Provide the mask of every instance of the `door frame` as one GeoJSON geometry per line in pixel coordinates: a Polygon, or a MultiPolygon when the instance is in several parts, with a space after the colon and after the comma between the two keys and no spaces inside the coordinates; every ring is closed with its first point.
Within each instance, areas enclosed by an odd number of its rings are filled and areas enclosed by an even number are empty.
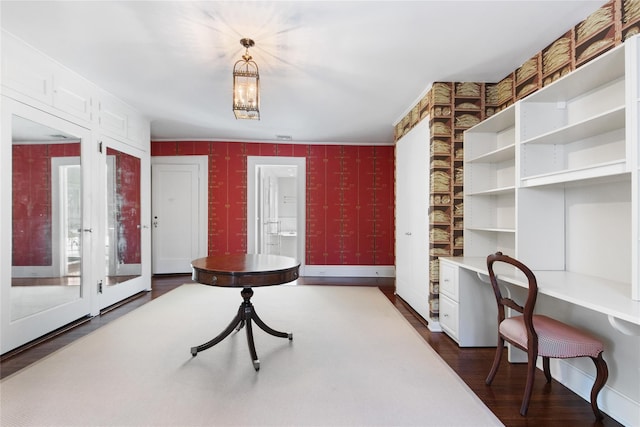
{"type": "Polygon", "coordinates": [[[257,156],[247,156],[247,253],[253,253],[251,248],[255,248],[257,243],[257,229],[256,225],[257,211],[256,166],[264,165],[281,166],[296,166],[298,169],[296,195],[298,201],[297,206],[297,259],[300,263],[299,275],[304,277],[305,263],[306,235],[306,157],[257,156]]]}
{"type": "Polygon", "coordinates": [[[58,242],[52,246],[52,258],[53,276],[60,276],[67,275],[67,265],[66,240],[61,237],[68,235],[66,211],[63,205],[66,182],[62,180],[64,176],[62,169],[69,166],[76,166],[81,167],[80,156],[76,157],[52,157],[51,162],[51,171],[52,193],[51,204],[52,226],[52,242],[58,242]]]}
{"type": "MultiPolygon", "coordinates": [[[[191,155],[187,156],[151,156],[151,184],[152,188],[151,192],[153,193],[153,165],[169,165],[173,164],[180,165],[197,165],[199,170],[198,179],[198,197],[199,201],[198,212],[198,223],[197,227],[199,236],[198,243],[198,253],[204,254],[208,254],[208,204],[209,206],[208,191],[209,159],[208,155],[191,155]]],[[[152,260],[151,265],[153,270],[156,264],[155,255],[152,243],[152,260]]],[[[154,214],[152,209],[151,216],[154,214]]],[[[153,209],[153,202],[151,206],[153,209]]]]}

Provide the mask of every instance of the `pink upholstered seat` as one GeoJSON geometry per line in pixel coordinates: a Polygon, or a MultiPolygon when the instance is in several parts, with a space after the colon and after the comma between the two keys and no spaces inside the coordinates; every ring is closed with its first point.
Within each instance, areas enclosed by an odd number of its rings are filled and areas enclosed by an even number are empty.
{"type": "Polygon", "coordinates": [[[551,382],[549,358],[558,358],[590,357],[596,366],[597,374],[590,396],[592,409],[597,419],[603,418],[597,404],[597,396],[608,378],[608,368],[602,356],[604,346],[598,339],[581,330],[546,316],[533,314],[538,291],[536,278],[529,268],[520,262],[498,252],[487,257],[487,268],[498,307],[498,341],[493,364],[486,381],[487,386],[491,384],[497,372],[506,341],[528,353],[527,382],[520,412],[524,416],[527,412],[535,377],[537,357],[542,357],[544,373],[548,383],[551,382]],[[528,293],[524,307],[512,299],[503,297],[493,267],[495,262],[503,262],[514,266],[523,272],[528,280],[528,293]],[[508,318],[505,313],[507,308],[523,314],[508,318]]]}
{"type": "MultiPolygon", "coordinates": [[[[604,349],[602,342],[588,334],[578,329],[543,315],[533,315],[533,324],[538,336],[538,355],[553,358],[571,358],[588,356],[597,358],[604,349]]],[[[526,348],[528,343],[526,329],[523,316],[515,316],[504,320],[499,327],[500,333],[526,348]]]]}

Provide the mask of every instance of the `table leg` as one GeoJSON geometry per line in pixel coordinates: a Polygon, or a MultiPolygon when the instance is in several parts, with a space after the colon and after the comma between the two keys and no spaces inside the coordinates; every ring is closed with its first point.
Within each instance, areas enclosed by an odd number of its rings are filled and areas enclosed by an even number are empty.
{"type": "Polygon", "coordinates": [[[211,340],[203,344],[191,348],[191,352],[192,356],[196,356],[198,352],[203,351],[215,345],[220,342],[230,334],[234,329],[239,330],[244,323],[244,307],[241,305],[236,315],[229,325],[217,336],[211,340]]]}
{"type": "Polygon", "coordinates": [[[259,361],[255,347],[253,336],[251,318],[248,318],[246,322],[246,333],[248,345],[252,360],[253,365],[255,370],[258,371],[260,367],[260,361],[259,361]]]}
{"type": "Polygon", "coordinates": [[[226,329],[213,339],[204,344],[191,348],[191,353],[193,357],[200,351],[206,350],[220,342],[230,334],[234,329],[238,331],[246,325],[246,330],[248,345],[254,368],[258,372],[260,364],[255,347],[253,335],[252,320],[262,329],[271,335],[292,340],[292,333],[289,333],[277,331],[265,324],[263,320],[257,315],[253,306],[250,300],[253,294],[252,288],[244,288],[241,292],[243,300],[236,315],[226,329]]]}
{"type": "Polygon", "coordinates": [[[262,329],[266,332],[274,336],[283,338],[287,338],[292,341],[292,333],[289,333],[277,331],[266,325],[253,309],[252,312],[251,317],[256,324],[262,329]]]}

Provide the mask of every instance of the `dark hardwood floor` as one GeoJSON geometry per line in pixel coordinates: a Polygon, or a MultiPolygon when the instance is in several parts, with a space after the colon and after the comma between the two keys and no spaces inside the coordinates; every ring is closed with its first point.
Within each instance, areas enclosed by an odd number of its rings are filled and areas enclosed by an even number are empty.
{"type": "MultiPolygon", "coordinates": [[[[430,332],[423,321],[395,294],[394,280],[383,278],[305,278],[298,279],[301,285],[323,285],[332,284],[379,287],[399,311],[421,335],[506,426],[621,426],[613,419],[605,415],[605,420],[596,423],[590,404],[554,380],[550,385],[546,383],[542,372],[538,371],[527,417],[520,417],[519,411],[526,378],[526,366],[521,364],[510,364],[504,359],[492,386],[486,386],[484,381],[492,363],[494,348],[459,348],[446,334],[430,332]]],[[[96,317],[86,320],[70,328],[64,328],[46,339],[0,356],[0,377],[4,378],[12,374],[115,319],[135,309],[184,283],[191,281],[189,275],[154,276],[152,290],[113,308],[96,317]]]]}

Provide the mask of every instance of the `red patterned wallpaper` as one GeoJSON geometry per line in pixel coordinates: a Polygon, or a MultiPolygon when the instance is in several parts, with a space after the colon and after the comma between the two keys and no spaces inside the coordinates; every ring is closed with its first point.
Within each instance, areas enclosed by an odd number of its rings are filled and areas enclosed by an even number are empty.
{"type": "Polygon", "coordinates": [[[246,219],[247,201],[247,156],[290,156],[306,158],[307,205],[306,210],[306,265],[394,265],[394,146],[358,146],[206,142],[152,142],[152,156],[209,155],[209,254],[245,253],[247,245],[247,223],[246,219]]]}
{"type": "Polygon", "coordinates": [[[80,156],[80,143],[70,143],[68,144],[28,144],[12,146],[12,195],[13,199],[12,218],[13,241],[12,254],[12,266],[52,266],[52,209],[51,158],[60,157],[80,156]]]}

